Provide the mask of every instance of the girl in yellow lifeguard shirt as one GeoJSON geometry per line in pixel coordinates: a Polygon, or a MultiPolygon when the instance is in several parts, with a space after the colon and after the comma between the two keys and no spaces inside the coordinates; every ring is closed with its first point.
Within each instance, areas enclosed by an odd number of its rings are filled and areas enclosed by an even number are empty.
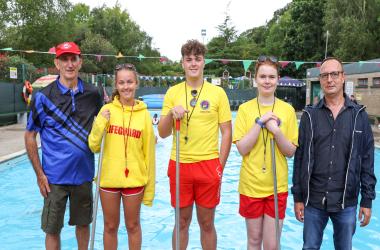
{"type": "Polygon", "coordinates": [[[146,105],[142,102],[134,99],[136,89],[138,85],[138,77],[135,67],[131,64],[116,65],[115,76],[115,90],[112,102],[103,106],[96,119],[89,137],[89,147],[94,152],[99,152],[103,132],[106,131],[102,166],[100,177],[100,196],[104,217],[104,249],[116,249],[118,228],[120,220],[120,200],[123,204],[125,223],[127,229],[129,249],[141,249],[142,237],[140,222],[140,213],[141,203],[152,207],[155,190],[155,137],[152,124],[152,120],[146,105]]]}
{"type": "Polygon", "coordinates": [[[271,155],[270,139],[275,138],[275,153],[277,176],[277,183],[280,227],[282,228],[283,220],[285,216],[286,202],[288,194],[288,168],[286,158],[294,155],[298,141],[298,131],[295,112],[292,106],[276,98],[274,94],[278,83],[279,75],[278,61],[275,57],[260,56],[255,67],[255,79],[259,96],[239,106],[234,129],[233,141],[236,145],[239,152],[243,157],[239,183],[240,203],[239,212],[246,220],[248,245],[248,249],[261,249],[262,244],[264,249],[277,249],[275,229],[274,200],[274,195],[271,155]]]}

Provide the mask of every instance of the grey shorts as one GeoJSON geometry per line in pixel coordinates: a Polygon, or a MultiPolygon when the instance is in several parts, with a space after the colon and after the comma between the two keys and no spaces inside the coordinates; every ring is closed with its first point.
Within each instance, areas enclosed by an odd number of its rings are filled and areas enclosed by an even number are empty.
{"type": "Polygon", "coordinates": [[[66,204],[68,199],[70,204],[70,214],[69,225],[78,225],[82,226],[91,224],[92,218],[93,203],[92,190],[92,182],[87,182],[81,185],[59,185],[49,184],[51,192],[48,193],[48,197],[44,199],[44,205],[41,220],[41,228],[45,233],[54,234],[59,234],[63,226],[64,216],[66,208],[66,204]]]}

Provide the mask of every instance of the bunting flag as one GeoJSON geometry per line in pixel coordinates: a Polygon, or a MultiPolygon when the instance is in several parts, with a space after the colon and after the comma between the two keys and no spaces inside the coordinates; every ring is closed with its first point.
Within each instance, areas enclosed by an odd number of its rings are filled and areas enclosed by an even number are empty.
{"type": "Polygon", "coordinates": [[[291,62],[289,61],[280,61],[280,64],[282,68],[284,68],[291,62]]]}
{"type": "Polygon", "coordinates": [[[322,63],[323,62],[317,62],[316,65],[317,68],[321,68],[320,67],[322,63]]]}
{"type": "Polygon", "coordinates": [[[230,61],[231,60],[225,59],[221,59],[222,64],[227,65],[230,61]]]}
{"type": "MultiPolygon", "coordinates": [[[[159,59],[160,62],[165,62],[170,60],[164,56],[144,56],[143,54],[135,55],[129,55],[125,56],[120,51],[117,55],[103,54],[89,54],[83,53],[82,56],[95,56],[98,62],[102,61],[103,56],[104,57],[128,58],[136,58],[140,60],[147,59],[159,59]]],[[[255,60],[241,59],[211,58],[205,58],[205,65],[209,64],[209,63],[218,61],[225,65],[226,65],[230,62],[242,62],[245,71],[247,71],[251,64],[255,62],[255,60]]],[[[55,47],[51,47],[46,53],[46,51],[26,50],[19,50],[8,47],[6,48],[0,48],[0,51],[4,51],[9,52],[7,51],[26,53],[30,54],[34,53],[39,54],[55,54],[55,47]]],[[[317,68],[321,66],[321,62],[319,61],[279,61],[283,69],[290,63],[294,63],[297,71],[301,65],[306,64],[315,64],[317,68]]],[[[343,62],[341,63],[346,64],[359,63],[359,68],[364,64],[375,64],[380,66],[380,61],[359,61],[355,62],[343,62]]]]}
{"type": "Polygon", "coordinates": [[[243,63],[244,71],[247,72],[249,67],[253,61],[254,60],[244,60],[242,61],[243,63]]]}
{"type": "Polygon", "coordinates": [[[169,61],[168,60],[168,58],[166,57],[160,57],[160,59],[159,59],[161,63],[169,61]]]}
{"type": "Polygon", "coordinates": [[[209,63],[213,62],[213,59],[205,59],[205,65],[209,64],[209,63]]]}
{"type": "Polygon", "coordinates": [[[295,61],[296,69],[298,70],[300,66],[304,64],[306,62],[299,61],[295,61]]]}
{"type": "Polygon", "coordinates": [[[51,47],[48,51],[48,53],[53,54],[55,54],[56,53],[55,48],[56,47],[51,47]]]}
{"type": "Polygon", "coordinates": [[[120,52],[119,51],[118,55],[114,56],[119,59],[120,58],[124,57],[122,53],[120,52]]]}

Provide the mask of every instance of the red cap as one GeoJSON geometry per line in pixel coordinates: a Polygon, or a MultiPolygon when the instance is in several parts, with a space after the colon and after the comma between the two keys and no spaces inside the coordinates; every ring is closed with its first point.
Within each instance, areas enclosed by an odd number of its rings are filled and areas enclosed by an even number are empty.
{"type": "Polygon", "coordinates": [[[56,54],[56,58],[60,57],[63,54],[69,53],[79,55],[81,54],[81,52],[78,46],[73,42],[65,42],[56,46],[55,50],[56,54]]]}

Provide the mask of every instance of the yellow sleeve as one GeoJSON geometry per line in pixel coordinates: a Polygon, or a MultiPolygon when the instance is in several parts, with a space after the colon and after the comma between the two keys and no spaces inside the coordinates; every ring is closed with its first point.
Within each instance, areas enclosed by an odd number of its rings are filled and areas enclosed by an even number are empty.
{"type": "Polygon", "coordinates": [[[220,101],[218,110],[219,114],[219,119],[218,124],[223,123],[229,121],[231,121],[232,117],[230,108],[229,101],[227,95],[223,89],[221,88],[220,87],[219,101],[220,101]]]}
{"type": "Polygon", "coordinates": [[[286,136],[294,145],[298,146],[298,129],[297,120],[294,108],[292,106],[291,109],[288,119],[287,135],[286,136]]]}
{"type": "Polygon", "coordinates": [[[100,151],[100,147],[103,134],[104,131],[107,126],[108,122],[108,120],[101,115],[101,113],[104,109],[104,105],[103,107],[99,112],[94,122],[90,133],[88,138],[88,142],[90,150],[95,153],[100,151]]]}
{"type": "Polygon", "coordinates": [[[171,94],[172,90],[172,88],[169,88],[167,92],[164,97],[163,105],[161,113],[161,115],[166,116],[169,112],[174,106],[172,102],[171,94]]]}
{"type": "Polygon", "coordinates": [[[145,164],[147,168],[148,177],[148,181],[145,187],[143,199],[143,204],[147,206],[152,206],[153,201],[155,194],[155,140],[155,136],[150,115],[148,111],[146,111],[146,121],[145,128],[143,136],[143,153],[144,151],[145,164]]]}
{"type": "Polygon", "coordinates": [[[235,143],[245,136],[245,135],[247,132],[247,126],[245,117],[244,113],[243,105],[239,106],[239,107],[235,121],[234,129],[233,134],[233,143],[235,143]]]}

